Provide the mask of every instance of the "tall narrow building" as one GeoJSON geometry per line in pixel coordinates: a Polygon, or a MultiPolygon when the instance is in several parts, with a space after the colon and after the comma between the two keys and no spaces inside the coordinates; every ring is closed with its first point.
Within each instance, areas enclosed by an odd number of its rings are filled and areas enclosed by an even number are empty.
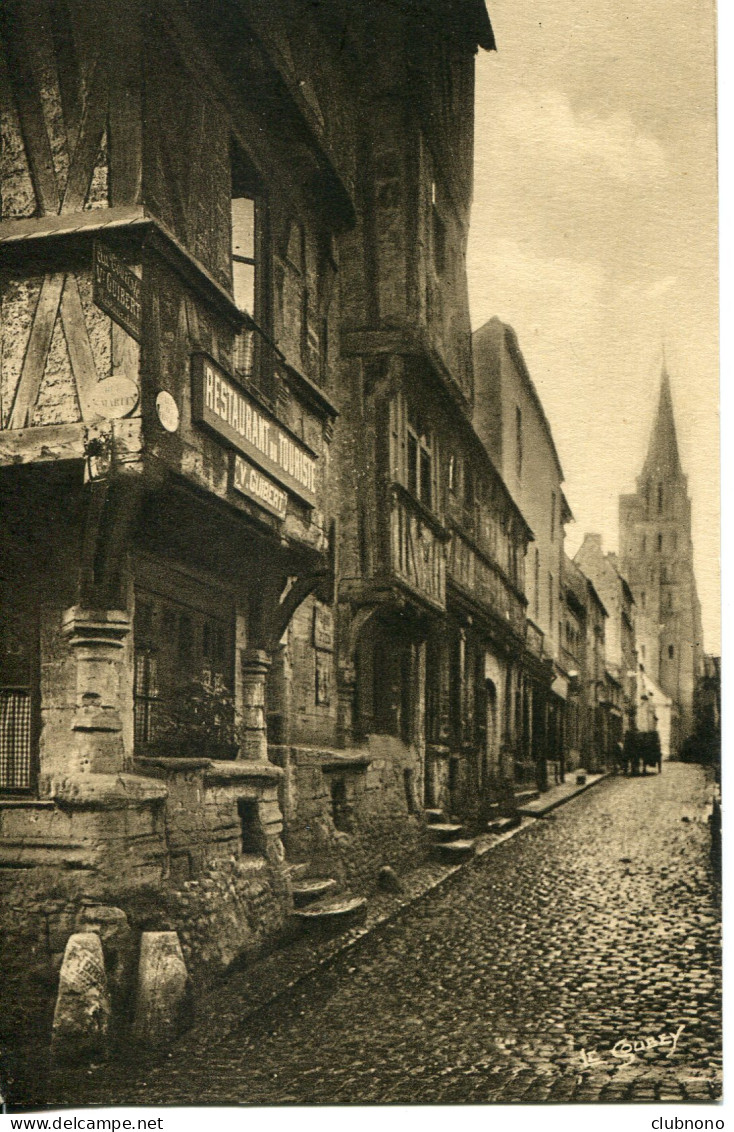
{"type": "Polygon", "coordinates": [[[658,408],[644,465],[638,478],[636,493],[620,497],[620,549],[622,557],[622,571],[632,588],[637,609],[637,638],[639,661],[644,670],[672,699],[674,716],[671,740],[673,750],[692,730],[694,689],[702,668],[703,648],[700,606],[695,582],[691,528],[691,503],[688,495],[687,478],[682,469],[677,442],[669,375],[663,364],[658,408]]]}

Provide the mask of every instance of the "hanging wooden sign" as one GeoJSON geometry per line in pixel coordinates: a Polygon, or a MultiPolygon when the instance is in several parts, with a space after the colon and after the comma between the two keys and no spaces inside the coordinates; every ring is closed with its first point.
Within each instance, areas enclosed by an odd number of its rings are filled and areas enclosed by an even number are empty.
{"type": "Polygon", "coordinates": [[[140,342],[142,321],[142,304],[141,299],[142,281],[124,262],[121,258],[100,242],[95,241],[93,247],[93,294],[94,302],[135,339],[140,342]]]}
{"type": "Polygon", "coordinates": [[[233,486],[235,490],[249,498],[259,506],[282,520],[286,517],[288,494],[276,485],[271,479],[239,455],[235,455],[233,473],[233,486]]]}
{"type": "Polygon", "coordinates": [[[207,355],[195,354],[192,358],[192,416],[195,421],[204,425],[250,460],[290,493],[311,507],[317,503],[317,467],[315,454],[272,415],[257,403],[207,355]]]}

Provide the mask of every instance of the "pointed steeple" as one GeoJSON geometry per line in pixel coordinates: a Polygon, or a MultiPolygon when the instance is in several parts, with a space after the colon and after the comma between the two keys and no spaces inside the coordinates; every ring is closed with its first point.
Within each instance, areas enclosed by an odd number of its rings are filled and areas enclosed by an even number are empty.
{"type": "Polygon", "coordinates": [[[669,374],[663,359],[659,399],[657,414],[650,438],[648,450],[641,476],[642,481],[653,479],[660,481],[681,478],[683,474],[679,456],[673,409],[669,374]]]}

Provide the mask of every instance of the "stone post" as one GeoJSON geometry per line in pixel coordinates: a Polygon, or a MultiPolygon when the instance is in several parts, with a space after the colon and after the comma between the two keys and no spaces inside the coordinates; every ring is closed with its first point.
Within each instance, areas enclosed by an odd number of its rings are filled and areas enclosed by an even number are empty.
{"type": "Polygon", "coordinates": [[[63,617],[63,628],[76,664],[76,686],[74,715],[72,725],[75,753],[74,770],[84,773],[113,773],[123,770],[124,751],[120,705],[120,671],[124,656],[124,644],[130,630],[130,620],[127,612],[119,610],[93,611],[76,606],[66,611],[63,617]]]}
{"type": "Polygon", "coordinates": [[[266,679],[272,661],[267,652],[261,649],[245,649],[241,655],[242,702],[242,721],[245,734],[241,747],[239,758],[262,762],[268,761],[267,728],[265,707],[266,697],[266,679]]]}

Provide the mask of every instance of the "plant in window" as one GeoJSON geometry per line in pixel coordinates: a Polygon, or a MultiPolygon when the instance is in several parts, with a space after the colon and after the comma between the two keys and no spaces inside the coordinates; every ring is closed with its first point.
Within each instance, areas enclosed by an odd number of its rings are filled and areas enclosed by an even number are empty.
{"type": "Polygon", "coordinates": [[[210,679],[206,673],[203,678],[195,678],[180,686],[165,704],[161,703],[157,712],[154,737],[147,744],[148,753],[171,757],[229,759],[236,758],[244,736],[244,729],[236,711],[233,695],[219,678],[210,679]]]}

